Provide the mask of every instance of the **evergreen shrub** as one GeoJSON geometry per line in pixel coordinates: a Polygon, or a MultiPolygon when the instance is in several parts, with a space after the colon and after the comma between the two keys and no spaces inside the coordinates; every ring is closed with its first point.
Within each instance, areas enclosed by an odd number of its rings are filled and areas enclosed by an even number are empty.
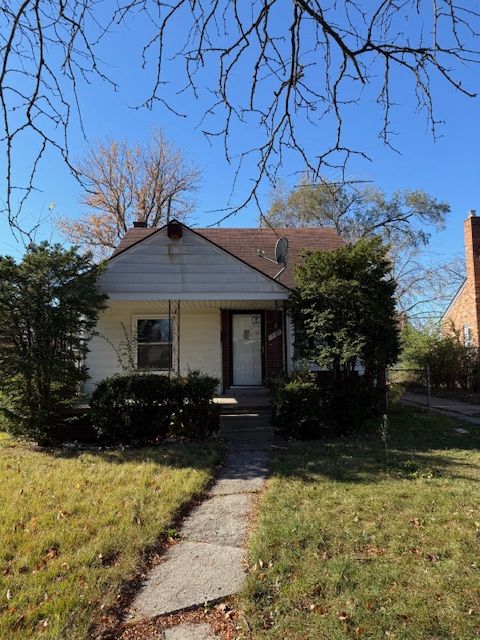
{"type": "Polygon", "coordinates": [[[97,436],[101,441],[109,443],[129,443],[143,441],[161,441],[168,436],[192,438],[206,438],[216,431],[219,425],[218,410],[213,401],[218,381],[211,377],[194,371],[186,376],[169,378],[163,375],[141,372],[132,374],[107,378],[100,382],[93,394],[90,402],[92,424],[97,436]]]}

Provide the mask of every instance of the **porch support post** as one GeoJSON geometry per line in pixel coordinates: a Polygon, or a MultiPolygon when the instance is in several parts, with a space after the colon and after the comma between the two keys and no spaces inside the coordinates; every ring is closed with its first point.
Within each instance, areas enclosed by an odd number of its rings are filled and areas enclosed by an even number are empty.
{"type": "Polygon", "coordinates": [[[176,364],[177,368],[177,375],[180,376],[180,324],[181,326],[180,320],[181,304],[180,300],[177,300],[176,324],[177,324],[176,330],[177,352],[177,360],[176,364]]]}
{"type": "Polygon", "coordinates": [[[171,357],[169,371],[169,378],[174,372],[178,376],[180,373],[180,309],[181,311],[180,300],[171,301],[169,298],[168,303],[168,312],[170,332],[169,335],[169,339],[171,347],[171,357]]]}
{"type": "Polygon", "coordinates": [[[289,350],[288,346],[287,325],[287,304],[285,300],[283,302],[282,326],[283,340],[283,345],[284,367],[286,376],[290,375],[289,374],[289,350]]]}
{"type": "Polygon", "coordinates": [[[172,373],[173,353],[173,341],[172,318],[172,314],[171,301],[169,298],[168,303],[168,319],[169,333],[170,353],[170,357],[168,373],[169,379],[172,373]]]}

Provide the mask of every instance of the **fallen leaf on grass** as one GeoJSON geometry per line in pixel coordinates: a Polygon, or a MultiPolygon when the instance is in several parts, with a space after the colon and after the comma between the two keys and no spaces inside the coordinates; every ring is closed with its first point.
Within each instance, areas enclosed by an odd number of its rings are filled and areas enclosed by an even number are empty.
{"type": "Polygon", "coordinates": [[[361,548],[361,552],[368,556],[383,556],[385,552],[384,548],[371,545],[367,545],[361,548]]]}
{"type": "Polygon", "coordinates": [[[33,574],[44,568],[48,563],[50,561],[58,557],[59,553],[58,549],[54,547],[51,547],[37,565],[36,564],[32,572],[33,574]]]}

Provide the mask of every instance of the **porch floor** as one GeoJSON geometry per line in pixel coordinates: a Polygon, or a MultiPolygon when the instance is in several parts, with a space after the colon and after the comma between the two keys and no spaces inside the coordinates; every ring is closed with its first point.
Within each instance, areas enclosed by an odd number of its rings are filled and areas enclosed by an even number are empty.
{"type": "Polygon", "coordinates": [[[268,412],[270,408],[270,390],[264,387],[232,387],[222,394],[214,398],[214,402],[220,406],[221,414],[240,414],[263,413],[268,412]]]}

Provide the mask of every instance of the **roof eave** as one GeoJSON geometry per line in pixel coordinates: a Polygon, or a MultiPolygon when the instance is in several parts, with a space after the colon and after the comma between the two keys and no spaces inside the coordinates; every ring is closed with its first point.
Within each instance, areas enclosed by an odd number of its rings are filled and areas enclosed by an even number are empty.
{"type": "Polygon", "coordinates": [[[448,313],[461,294],[466,284],[467,280],[466,277],[459,287],[457,291],[449,304],[443,313],[440,319],[442,321],[448,313]]]}

